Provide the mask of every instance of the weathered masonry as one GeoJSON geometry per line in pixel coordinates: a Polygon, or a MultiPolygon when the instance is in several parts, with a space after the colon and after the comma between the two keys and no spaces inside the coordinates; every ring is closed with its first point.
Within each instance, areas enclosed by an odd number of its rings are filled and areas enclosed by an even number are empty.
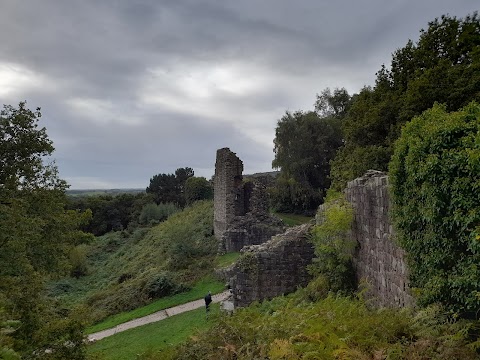
{"type": "Polygon", "coordinates": [[[311,262],[314,256],[314,250],[312,244],[306,239],[312,224],[306,224],[288,229],[285,233],[274,236],[265,244],[248,246],[242,250],[244,254],[236,264],[230,270],[230,284],[233,290],[235,307],[247,306],[254,301],[268,299],[293,292],[300,286],[306,286],[311,279],[311,275],[307,272],[307,267],[311,262]]]}
{"type": "Polygon", "coordinates": [[[244,211],[242,181],[243,163],[236,155],[227,148],[217,149],[214,182],[214,231],[217,238],[220,239],[236,215],[241,215],[244,211]]]}
{"type": "Polygon", "coordinates": [[[385,173],[370,170],[363,176],[348,183],[345,193],[347,200],[354,206],[354,221],[352,227],[352,235],[357,244],[353,258],[357,281],[367,281],[367,297],[376,307],[401,307],[414,305],[414,299],[411,294],[408,283],[408,271],[405,259],[405,253],[394,241],[394,231],[389,216],[390,203],[388,191],[388,177],[385,173]]]}
{"type": "MultiPolygon", "coordinates": [[[[245,181],[242,176],[243,162],[226,147],[217,151],[214,191],[214,229],[222,252],[243,251],[243,256],[230,268],[225,270],[224,274],[232,287],[234,306],[246,306],[256,300],[268,299],[294,291],[300,286],[306,285],[310,279],[307,268],[314,256],[314,249],[307,236],[313,224],[307,224],[285,230],[280,221],[268,213],[267,199],[264,185],[257,181],[245,181]]],[[[390,200],[388,194],[388,177],[383,172],[369,171],[364,176],[349,182],[344,194],[354,209],[354,220],[352,225],[351,234],[357,245],[353,255],[353,263],[358,283],[367,282],[366,298],[376,307],[399,307],[415,305],[408,284],[408,270],[406,266],[404,251],[395,243],[393,230],[389,217],[390,200]]]]}
{"type": "Polygon", "coordinates": [[[244,180],[242,175],[243,169],[243,163],[236,155],[227,148],[217,149],[214,184],[214,231],[219,243],[220,252],[240,251],[244,246],[261,244],[267,241],[274,235],[284,231],[284,227],[281,221],[275,217],[270,215],[268,211],[268,201],[265,186],[258,180],[244,180]]]}

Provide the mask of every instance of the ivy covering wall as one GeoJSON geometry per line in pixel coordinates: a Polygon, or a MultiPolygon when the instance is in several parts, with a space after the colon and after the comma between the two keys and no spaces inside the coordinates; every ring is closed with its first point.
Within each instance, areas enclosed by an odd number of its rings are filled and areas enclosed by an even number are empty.
{"type": "Polygon", "coordinates": [[[394,221],[401,245],[407,251],[411,278],[411,286],[417,288],[419,305],[441,303],[454,313],[463,316],[474,316],[480,308],[480,106],[473,102],[460,111],[448,113],[445,106],[436,104],[429,110],[416,117],[404,127],[400,139],[395,143],[394,155],[390,164],[390,177],[394,207],[394,221]]]}

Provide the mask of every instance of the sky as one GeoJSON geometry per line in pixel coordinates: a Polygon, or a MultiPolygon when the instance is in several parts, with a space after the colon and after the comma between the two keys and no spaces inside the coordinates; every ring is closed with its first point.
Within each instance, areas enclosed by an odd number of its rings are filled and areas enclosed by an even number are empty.
{"type": "Polygon", "coordinates": [[[45,126],[56,150],[53,155],[61,176],[73,189],[146,188],[153,174],[172,173],[179,167],[192,167],[196,176],[212,177],[214,170],[216,150],[227,146],[244,161],[244,173],[271,171],[276,123],[287,111],[312,110],[316,95],[326,88],[346,88],[351,95],[366,85],[374,85],[375,75],[383,63],[389,68],[392,54],[396,49],[404,47],[409,39],[418,40],[420,30],[428,28],[428,22],[444,14],[463,17],[479,9],[478,0],[297,0],[186,0],[0,0],[0,104],[16,105],[26,99],[29,109],[42,108],[41,126],[45,126]]]}

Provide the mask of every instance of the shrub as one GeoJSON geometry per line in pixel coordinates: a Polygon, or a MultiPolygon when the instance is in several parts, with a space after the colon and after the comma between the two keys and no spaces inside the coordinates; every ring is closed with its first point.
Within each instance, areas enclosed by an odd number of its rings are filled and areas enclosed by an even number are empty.
{"type": "Polygon", "coordinates": [[[184,291],[185,287],[178,285],[173,279],[173,275],[166,272],[163,272],[149,279],[145,286],[143,290],[146,295],[150,298],[160,298],[166,296],[172,295],[176,293],[184,291]]]}
{"type": "Polygon", "coordinates": [[[72,277],[79,278],[83,276],[87,275],[88,271],[87,260],[87,248],[86,244],[82,244],[77,246],[71,250],[69,258],[70,258],[70,266],[71,264],[70,274],[72,277]]]}
{"type": "Polygon", "coordinates": [[[395,144],[394,155],[390,164],[390,176],[394,221],[401,245],[407,251],[411,285],[419,289],[419,304],[424,305],[440,302],[452,311],[467,316],[476,314],[480,308],[480,175],[480,105],[472,103],[458,112],[447,113],[445,106],[436,104],[433,108],[416,117],[403,128],[401,137],[395,144]]]}
{"type": "Polygon", "coordinates": [[[317,217],[317,223],[312,232],[312,238],[315,248],[315,257],[309,270],[314,275],[321,275],[322,279],[309,287],[310,290],[320,294],[324,292],[319,285],[326,285],[331,291],[349,293],[354,290],[354,275],[352,263],[352,258],[355,242],[349,235],[352,219],[353,221],[353,210],[351,206],[344,198],[342,194],[332,192],[327,199],[326,203],[320,208],[317,217]]]}

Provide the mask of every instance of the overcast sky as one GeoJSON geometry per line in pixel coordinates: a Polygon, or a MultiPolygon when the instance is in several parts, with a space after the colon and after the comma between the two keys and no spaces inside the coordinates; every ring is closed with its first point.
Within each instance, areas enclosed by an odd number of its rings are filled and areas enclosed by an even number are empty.
{"type": "Polygon", "coordinates": [[[196,176],[213,176],[216,148],[228,147],[244,161],[245,173],[271,171],[275,126],[286,110],[312,110],[316,94],[327,88],[344,87],[351,93],[357,92],[365,85],[374,85],[375,72],[384,64],[389,65],[392,52],[405,45],[408,39],[417,40],[420,29],[428,27],[428,21],[447,13],[461,18],[478,9],[478,0],[308,0],[303,1],[271,0],[230,1],[174,0],[0,0],[0,104],[16,104],[25,99],[29,108],[42,107],[42,122],[56,148],[54,155],[62,178],[67,179],[72,189],[146,187],[151,176],[160,173],[172,173],[179,167],[193,167],[196,176]]]}

